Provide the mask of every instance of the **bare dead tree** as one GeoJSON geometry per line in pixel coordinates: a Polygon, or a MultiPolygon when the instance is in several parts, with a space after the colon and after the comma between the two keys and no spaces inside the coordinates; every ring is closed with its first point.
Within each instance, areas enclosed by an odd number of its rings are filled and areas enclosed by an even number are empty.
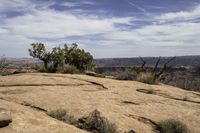
{"type": "Polygon", "coordinates": [[[3,55],[0,59],[0,74],[4,72],[8,67],[10,64],[4,56],[3,55]]]}
{"type": "Polygon", "coordinates": [[[163,72],[167,69],[167,65],[175,59],[177,57],[173,57],[171,58],[166,62],[165,62],[163,67],[159,73],[155,74],[156,79],[158,76],[159,78],[162,73],[163,75],[163,72]]]}
{"type": "Polygon", "coordinates": [[[146,66],[146,61],[141,57],[139,57],[142,62],[141,68],[142,68],[143,71],[144,69],[145,64],[146,66]]]}
{"type": "MultiPolygon", "coordinates": [[[[156,80],[159,76],[160,78],[161,73],[162,75],[163,73],[167,68],[167,65],[175,59],[177,57],[173,57],[166,61],[163,66],[161,70],[159,71],[161,72],[156,73],[156,72],[158,68],[158,66],[161,60],[161,57],[159,57],[158,60],[157,60],[155,65],[152,71],[155,76],[154,77],[156,80]]],[[[145,71],[144,66],[146,65],[146,61],[141,57],[139,57],[140,59],[143,63],[141,67],[142,71],[145,71]]]]}
{"type": "Polygon", "coordinates": [[[154,74],[155,73],[157,69],[161,59],[161,57],[159,57],[158,60],[157,60],[153,70],[154,74]]]}

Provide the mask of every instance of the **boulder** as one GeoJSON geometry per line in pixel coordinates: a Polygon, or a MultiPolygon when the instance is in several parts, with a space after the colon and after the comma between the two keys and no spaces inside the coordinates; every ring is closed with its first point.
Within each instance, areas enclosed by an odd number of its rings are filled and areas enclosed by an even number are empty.
{"type": "Polygon", "coordinates": [[[0,128],[4,127],[9,125],[12,121],[11,113],[8,111],[3,111],[5,110],[1,111],[0,112],[0,128]]]}

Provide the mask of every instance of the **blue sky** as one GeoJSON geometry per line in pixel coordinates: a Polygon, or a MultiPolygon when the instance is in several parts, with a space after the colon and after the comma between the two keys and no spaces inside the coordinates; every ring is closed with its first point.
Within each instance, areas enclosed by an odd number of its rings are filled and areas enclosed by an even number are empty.
{"type": "Polygon", "coordinates": [[[85,49],[93,54],[95,58],[126,57],[151,56],[200,55],[200,0],[1,0],[0,5],[0,55],[5,55],[8,57],[29,57],[27,50],[32,42],[41,42],[45,43],[47,48],[49,49],[55,46],[61,46],[65,43],[69,44],[73,42],[77,42],[81,48],[85,49]]]}

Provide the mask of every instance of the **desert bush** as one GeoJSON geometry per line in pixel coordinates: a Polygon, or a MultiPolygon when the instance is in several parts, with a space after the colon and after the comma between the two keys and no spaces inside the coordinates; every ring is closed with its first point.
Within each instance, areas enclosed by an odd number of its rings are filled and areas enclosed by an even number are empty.
{"type": "Polygon", "coordinates": [[[113,71],[108,71],[103,73],[104,76],[109,76],[107,75],[111,76],[114,76],[116,79],[121,80],[135,80],[137,75],[137,72],[136,71],[129,68],[127,68],[123,70],[118,70],[111,72],[113,71]]]}
{"type": "Polygon", "coordinates": [[[90,113],[88,117],[81,118],[79,119],[79,123],[78,127],[82,129],[83,129],[97,133],[118,133],[117,128],[117,126],[113,123],[112,123],[107,119],[106,118],[101,116],[100,112],[98,110],[94,110],[94,111],[90,113]]]}
{"type": "Polygon", "coordinates": [[[30,68],[33,69],[37,71],[37,72],[46,73],[54,73],[55,71],[53,67],[49,66],[46,68],[43,66],[35,66],[30,68]]]}
{"type": "Polygon", "coordinates": [[[149,84],[156,84],[157,82],[156,77],[155,79],[155,74],[154,74],[151,72],[141,72],[137,77],[136,79],[137,81],[149,84]]]}
{"type": "Polygon", "coordinates": [[[64,73],[75,74],[76,74],[80,73],[79,69],[76,68],[78,67],[72,66],[67,66],[66,68],[65,66],[64,73]]]}
{"type": "Polygon", "coordinates": [[[76,126],[77,125],[77,121],[74,116],[67,114],[66,110],[62,109],[58,109],[56,110],[52,110],[47,112],[47,116],[48,115],[54,118],[62,121],[76,126]]]}
{"type": "Polygon", "coordinates": [[[136,72],[130,69],[124,69],[126,70],[117,72],[116,78],[120,80],[135,80],[135,78],[137,74],[136,72]]]}
{"type": "Polygon", "coordinates": [[[10,64],[7,59],[3,56],[1,56],[0,59],[0,75],[4,76],[9,74],[8,69],[8,68],[10,64]]]}
{"type": "Polygon", "coordinates": [[[79,120],[75,119],[75,117],[68,114],[67,114],[66,110],[61,109],[57,109],[57,110],[48,111],[47,114],[48,115],[54,118],[62,121],[73,125],[77,127],[78,128],[82,129],[96,133],[118,133],[117,128],[117,126],[113,123],[112,123],[107,119],[106,118],[101,116],[99,111],[97,110],[95,110],[88,115],[90,116],[80,118],[79,120]]]}
{"type": "Polygon", "coordinates": [[[42,66],[36,66],[38,65],[31,67],[31,69],[36,70],[38,72],[48,72],[48,68],[46,68],[42,66]]]}
{"type": "Polygon", "coordinates": [[[48,115],[56,119],[60,120],[64,120],[64,118],[66,115],[66,110],[62,109],[58,109],[56,110],[52,110],[47,112],[47,116],[48,115]]]}
{"type": "Polygon", "coordinates": [[[66,115],[62,118],[62,122],[63,121],[67,123],[72,125],[77,126],[77,119],[73,116],[66,113],[66,115]]]}
{"type": "Polygon", "coordinates": [[[37,71],[44,73],[48,72],[49,70],[50,69],[43,67],[39,67],[41,68],[37,71]]]}
{"type": "Polygon", "coordinates": [[[38,71],[39,71],[41,67],[37,65],[36,66],[32,66],[31,69],[38,71]]]}
{"type": "Polygon", "coordinates": [[[160,132],[161,133],[188,133],[190,132],[186,125],[181,122],[177,120],[171,119],[167,119],[169,120],[164,120],[158,123],[158,129],[160,132]]]}

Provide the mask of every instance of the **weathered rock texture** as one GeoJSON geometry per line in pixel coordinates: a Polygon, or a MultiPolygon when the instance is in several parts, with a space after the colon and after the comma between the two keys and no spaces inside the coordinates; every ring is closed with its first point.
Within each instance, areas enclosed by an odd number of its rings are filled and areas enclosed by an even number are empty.
{"type": "Polygon", "coordinates": [[[0,129],[0,133],[66,133],[86,133],[86,131],[79,129],[72,125],[67,124],[49,117],[46,115],[45,111],[61,108],[67,110],[68,114],[78,118],[85,116],[95,109],[98,109],[102,115],[117,125],[120,131],[128,131],[132,130],[138,133],[154,133],[155,124],[161,120],[163,120],[171,118],[179,120],[186,124],[190,129],[192,133],[200,133],[200,93],[190,91],[186,91],[181,89],[165,85],[149,85],[132,81],[121,81],[110,79],[94,77],[83,75],[44,74],[18,74],[10,76],[0,77],[0,107],[11,112],[12,116],[12,122],[9,126],[0,129]]]}

